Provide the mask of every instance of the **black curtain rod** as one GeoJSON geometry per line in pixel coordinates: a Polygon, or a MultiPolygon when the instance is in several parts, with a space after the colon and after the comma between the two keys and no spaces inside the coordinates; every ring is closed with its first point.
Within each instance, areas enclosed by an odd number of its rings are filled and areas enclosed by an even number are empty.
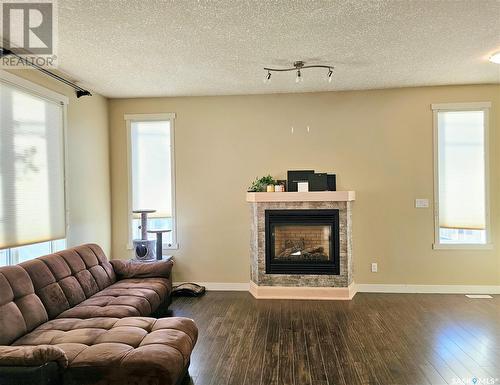
{"type": "Polygon", "coordinates": [[[1,47],[0,50],[0,58],[5,56],[9,56],[9,55],[17,57],[23,63],[30,66],[46,75],[55,79],[71,87],[75,90],[77,99],[83,96],[92,96],[91,92],[62,77],[34,63],[29,61],[17,54],[8,49],[1,47]]]}

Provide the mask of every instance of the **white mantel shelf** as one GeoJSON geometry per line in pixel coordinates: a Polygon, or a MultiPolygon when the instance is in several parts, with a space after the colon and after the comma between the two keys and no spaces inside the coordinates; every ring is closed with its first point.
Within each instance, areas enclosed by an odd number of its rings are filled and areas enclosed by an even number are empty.
{"type": "Polygon", "coordinates": [[[324,202],[328,201],[332,202],[347,201],[355,201],[355,191],[322,191],[318,192],[247,192],[246,199],[247,202],[308,202],[306,201],[317,202],[319,201],[324,202]]]}

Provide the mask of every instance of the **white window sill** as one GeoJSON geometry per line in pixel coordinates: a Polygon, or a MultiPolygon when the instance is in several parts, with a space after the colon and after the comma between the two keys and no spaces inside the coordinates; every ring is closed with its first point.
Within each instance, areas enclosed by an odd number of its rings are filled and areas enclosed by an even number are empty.
{"type": "Polygon", "coordinates": [[[433,249],[436,250],[489,250],[493,249],[493,244],[489,243],[485,244],[435,244],[437,243],[433,244],[433,249]]]}
{"type": "MultiPolygon", "coordinates": [[[[179,245],[178,244],[174,244],[170,246],[168,246],[162,245],[162,251],[177,250],[179,249],[179,245]]],[[[126,250],[133,250],[134,248],[132,244],[127,244],[126,248],[128,249],[126,250]]]]}

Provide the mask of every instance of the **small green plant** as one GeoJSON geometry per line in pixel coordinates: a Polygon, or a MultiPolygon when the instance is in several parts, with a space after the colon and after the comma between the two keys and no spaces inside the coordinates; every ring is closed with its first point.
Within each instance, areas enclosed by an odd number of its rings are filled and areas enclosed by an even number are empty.
{"type": "Polygon", "coordinates": [[[266,176],[260,178],[256,178],[248,189],[249,192],[265,192],[267,187],[267,185],[273,185],[276,183],[274,179],[270,174],[266,176]]]}

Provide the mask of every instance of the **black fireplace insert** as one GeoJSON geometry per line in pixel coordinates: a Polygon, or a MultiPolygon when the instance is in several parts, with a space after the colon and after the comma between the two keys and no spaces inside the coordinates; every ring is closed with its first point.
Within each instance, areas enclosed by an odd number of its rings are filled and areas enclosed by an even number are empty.
{"type": "Polygon", "coordinates": [[[340,270],[339,261],[339,209],[298,209],[296,210],[265,210],[265,219],[266,261],[266,274],[315,274],[338,275],[340,270]]]}

